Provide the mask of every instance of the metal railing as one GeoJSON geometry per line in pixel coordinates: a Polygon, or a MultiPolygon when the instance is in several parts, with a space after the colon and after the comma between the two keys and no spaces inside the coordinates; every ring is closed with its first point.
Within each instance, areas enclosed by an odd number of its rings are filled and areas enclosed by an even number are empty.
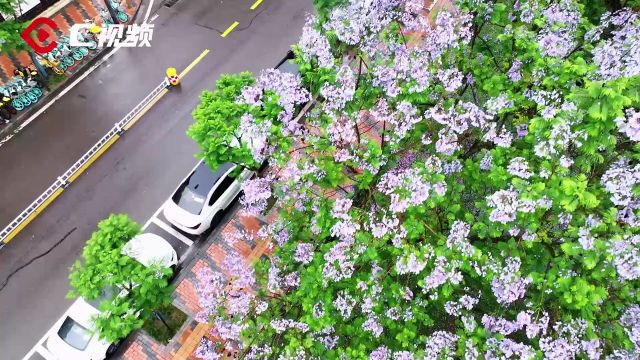
{"type": "Polygon", "coordinates": [[[158,85],[122,119],[114,124],[113,128],[109,131],[78,160],[61,176],[58,177],[54,183],[24,210],[7,226],[0,232],[0,249],[6,244],[5,240],[28,219],[32,216],[37,213],[38,210],[57,190],[66,188],[72,178],[111,140],[125,131],[128,123],[133,119],[163,91],[170,86],[166,79],[158,85]]]}

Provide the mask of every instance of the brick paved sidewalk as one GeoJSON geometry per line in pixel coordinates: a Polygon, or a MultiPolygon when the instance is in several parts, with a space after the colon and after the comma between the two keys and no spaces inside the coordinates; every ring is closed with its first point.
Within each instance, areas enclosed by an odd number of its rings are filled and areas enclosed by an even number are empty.
{"type": "Polygon", "coordinates": [[[126,349],[121,350],[122,355],[117,359],[130,360],[178,359],[183,360],[196,360],[193,354],[203,336],[207,335],[210,328],[208,324],[200,324],[193,319],[200,309],[196,292],[197,276],[197,271],[204,267],[208,267],[215,271],[225,274],[222,268],[222,263],[227,253],[234,250],[248,262],[253,262],[270,251],[269,243],[262,239],[258,239],[256,235],[260,227],[275,219],[276,211],[272,210],[268,220],[245,215],[237,203],[231,210],[233,212],[229,221],[223,225],[222,230],[207,239],[205,244],[199,249],[192,260],[184,268],[174,283],[177,285],[174,295],[173,305],[188,315],[187,321],[167,345],[160,344],[142,331],[138,331],[132,336],[126,349]]]}

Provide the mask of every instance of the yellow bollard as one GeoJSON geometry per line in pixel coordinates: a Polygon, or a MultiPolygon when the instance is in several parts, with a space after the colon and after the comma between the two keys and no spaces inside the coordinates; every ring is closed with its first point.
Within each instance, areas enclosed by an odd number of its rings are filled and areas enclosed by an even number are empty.
{"type": "Polygon", "coordinates": [[[166,70],[167,79],[172,86],[176,86],[179,85],[180,81],[179,77],[175,68],[171,67],[166,70]]]}

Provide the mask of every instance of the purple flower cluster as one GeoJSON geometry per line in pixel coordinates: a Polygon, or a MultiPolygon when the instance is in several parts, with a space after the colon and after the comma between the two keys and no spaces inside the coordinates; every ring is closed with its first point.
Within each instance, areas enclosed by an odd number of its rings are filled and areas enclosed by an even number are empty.
{"type": "Polygon", "coordinates": [[[424,278],[423,292],[428,292],[437,288],[447,282],[454,284],[459,284],[462,280],[462,275],[458,268],[460,264],[458,261],[449,261],[444,257],[440,256],[435,259],[435,266],[432,272],[424,278]]]}
{"type": "Polygon", "coordinates": [[[505,336],[512,334],[517,331],[524,329],[528,339],[532,339],[541,334],[546,334],[549,321],[549,317],[546,312],[538,319],[534,319],[532,311],[520,311],[516,317],[516,321],[511,321],[501,318],[497,318],[484,314],[481,321],[486,330],[495,333],[499,333],[505,336]]]}
{"type": "Polygon", "coordinates": [[[302,86],[300,77],[293,74],[280,71],[276,69],[266,69],[261,72],[256,81],[256,85],[265,91],[272,91],[277,97],[277,102],[283,109],[278,116],[278,120],[283,123],[283,135],[295,134],[298,135],[302,133],[302,126],[293,118],[295,106],[304,104],[310,100],[310,95],[307,89],[302,86]]]}
{"type": "Polygon", "coordinates": [[[511,304],[511,303],[524,297],[527,287],[531,282],[531,278],[523,278],[518,275],[521,264],[520,258],[516,257],[510,257],[506,259],[506,265],[493,279],[491,283],[492,290],[498,302],[505,305],[511,304]]]}
{"type": "Polygon", "coordinates": [[[581,19],[581,15],[574,4],[569,0],[563,0],[558,3],[551,4],[544,12],[545,23],[545,27],[538,35],[538,44],[543,54],[553,57],[564,57],[571,52],[575,45],[576,30],[581,19]]]}
{"type": "Polygon", "coordinates": [[[620,323],[623,327],[629,338],[633,344],[637,353],[640,353],[640,305],[634,304],[627,308],[620,318],[620,323]]]}
{"type": "Polygon", "coordinates": [[[470,243],[468,242],[467,237],[470,231],[470,225],[464,222],[457,220],[452,225],[446,242],[446,246],[450,249],[453,249],[461,252],[465,256],[469,257],[473,255],[474,250],[470,243]]]}
{"type": "Polygon", "coordinates": [[[344,109],[345,106],[348,101],[352,100],[355,93],[356,80],[356,76],[352,69],[347,65],[343,65],[339,70],[336,77],[337,85],[326,83],[323,86],[320,90],[320,94],[325,98],[323,105],[323,110],[328,113],[339,112],[344,109]]]}
{"type": "Polygon", "coordinates": [[[446,190],[445,184],[439,184],[442,186],[435,186],[428,182],[420,173],[419,169],[409,169],[401,171],[384,173],[378,185],[378,189],[384,194],[389,196],[391,201],[390,210],[395,213],[401,213],[407,210],[411,206],[417,206],[423,203],[434,193],[438,195],[443,195],[446,190]]]}
{"type": "Polygon", "coordinates": [[[522,75],[521,70],[522,63],[520,60],[516,59],[513,62],[512,66],[510,68],[507,73],[508,78],[513,82],[516,82],[521,80],[522,79],[522,75]]]}
{"type": "Polygon", "coordinates": [[[325,35],[316,29],[318,22],[317,18],[309,15],[302,31],[302,35],[298,44],[299,45],[306,60],[310,60],[312,57],[316,59],[320,67],[328,68],[333,66],[334,58],[331,52],[330,44],[325,35]]]}
{"type": "Polygon", "coordinates": [[[600,42],[593,51],[594,61],[599,67],[598,73],[603,80],[613,80],[623,77],[632,77],[640,74],[640,17],[637,12],[630,9],[624,9],[613,13],[605,13],[600,21],[600,25],[588,33],[586,36],[589,40],[594,41],[600,40],[601,36],[604,32],[610,33],[609,37],[605,40],[600,42]]]}
{"type": "Polygon", "coordinates": [[[240,125],[239,129],[241,134],[241,139],[247,142],[247,146],[251,151],[254,160],[258,163],[262,163],[269,154],[267,150],[267,140],[272,124],[270,120],[264,120],[259,123],[256,120],[251,114],[244,114],[240,120],[240,125]]]}
{"type": "Polygon", "coordinates": [[[500,190],[487,197],[487,203],[489,207],[493,208],[489,216],[489,220],[493,222],[499,222],[503,224],[516,220],[516,214],[519,204],[519,195],[517,191],[510,189],[508,190],[500,190]]]}
{"type": "Polygon", "coordinates": [[[426,341],[425,352],[425,360],[435,360],[439,359],[443,357],[447,358],[446,355],[455,353],[455,344],[458,340],[458,336],[449,332],[443,331],[435,331],[432,335],[428,337],[426,341]]]}
{"type": "Polygon", "coordinates": [[[617,206],[630,207],[634,209],[640,208],[640,200],[637,196],[633,194],[633,187],[640,183],[640,165],[631,166],[628,159],[623,158],[613,163],[601,178],[601,183],[611,195],[611,201],[617,206]]]}
{"type": "Polygon", "coordinates": [[[640,279],[640,235],[624,235],[623,239],[615,239],[610,242],[609,253],[613,258],[612,262],[615,267],[621,282],[626,281],[631,281],[640,279]]]}
{"type": "Polygon", "coordinates": [[[640,111],[636,111],[635,109],[627,109],[625,112],[626,117],[620,117],[615,120],[618,127],[619,131],[623,133],[633,141],[640,141],[640,111]]]}
{"type": "Polygon", "coordinates": [[[247,213],[254,216],[263,212],[267,207],[267,201],[272,196],[271,187],[272,180],[269,178],[255,178],[245,180],[242,184],[243,197],[239,200],[247,213]]]}
{"type": "Polygon", "coordinates": [[[314,245],[310,243],[299,243],[296,248],[295,254],[294,256],[294,260],[303,264],[307,264],[310,263],[313,257],[313,253],[314,245]]]}
{"type": "Polygon", "coordinates": [[[219,360],[221,357],[219,353],[217,352],[215,343],[208,339],[203,337],[200,341],[199,345],[194,354],[198,359],[203,360],[219,360]]]}
{"type": "Polygon", "coordinates": [[[508,172],[512,175],[525,179],[527,179],[533,176],[533,173],[529,171],[529,166],[526,160],[522,157],[516,157],[511,160],[507,168],[508,172]]]}
{"type": "Polygon", "coordinates": [[[309,326],[305,323],[289,319],[277,319],[270,322],[271,327],[279,334],[284,332],[290,329],[294,329],[303,332],[303,333],[309,331],[309,326]]]}

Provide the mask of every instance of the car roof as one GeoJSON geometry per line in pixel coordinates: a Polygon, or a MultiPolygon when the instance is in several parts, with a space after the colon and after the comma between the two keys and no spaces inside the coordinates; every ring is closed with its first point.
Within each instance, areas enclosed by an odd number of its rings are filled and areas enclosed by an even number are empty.
{"type": "Polygon", "coordinates": [[[153,264],[157,264],[166,267],[170,267],[175,249],[164,239],[158,235],[150,233],[144,233],[134,237],[125,244],[121,251],[124,254],[133,258],[145,266],[148,267],[153,264]]]}
{"type": "Polygon", "coordinates": [[[213,171],[210,168],[204,161],[202,161],[196,168],[188,180],[187,188],[192,192],[206,197],[217,181],[230,169],[234,166],[232,163],[225,163],[220,165],[217,170],[213,171]]]}

